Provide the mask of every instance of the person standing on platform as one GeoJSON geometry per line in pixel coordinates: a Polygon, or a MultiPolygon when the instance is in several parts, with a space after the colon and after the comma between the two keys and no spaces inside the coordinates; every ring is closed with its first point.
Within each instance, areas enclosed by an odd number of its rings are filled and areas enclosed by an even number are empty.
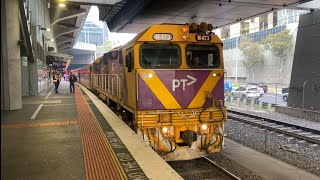
{"type": "Polygon", "coordinates": [[[74,83],[78,81],[77,80],[76,76],[72,74],[72,73],[71,71],[69,76],[70,88],[70,93],[75,93],[74,83]]]}
{"type": "Polygon", "coordinates": [[[61,78],[58,72],[56,72],[53,77],[53,81],[55,85],[55,92],[58,93],[58,90],[59,84],[61,80],[61,78]]]}

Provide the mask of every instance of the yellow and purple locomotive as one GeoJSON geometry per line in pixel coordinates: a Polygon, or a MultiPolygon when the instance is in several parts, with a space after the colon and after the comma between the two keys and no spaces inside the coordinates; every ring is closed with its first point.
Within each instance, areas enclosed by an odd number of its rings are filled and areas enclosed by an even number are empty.
{"type": "Polygon", "coordinates": [[[182,156],[186,153],[195,152],[195,154],[219,152],[222,148],[223,136],[223,124],[226,119],[226,109],[224,105],[224,68],[222,50],[222,42],[212,31],[212,25],[204,23],[198,24],[184,25],[168,24],[154,25],[139,34],[131,41],[125,45],[114,49],[100,57],[92,64],[80,69],[74,70],[80,82],[88,88],[97,93],[112,107],[117,110],[119,116],[149,143],[155,151],[162,155],[182,156]]]}

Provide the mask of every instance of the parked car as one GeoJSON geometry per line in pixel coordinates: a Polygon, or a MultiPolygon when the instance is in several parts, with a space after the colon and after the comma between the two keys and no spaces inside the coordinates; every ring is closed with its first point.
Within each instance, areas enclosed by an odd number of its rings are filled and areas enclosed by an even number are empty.
{"type": "Polygon", "coordinates": [[[288,98],[288,94],[290,93],[286,92],[288,93],[284,93],[282,99],[283,97],[283,101],[287,102],[288,98]]]}
{"type": "Polygon", "coordinates": [[[282,94],[289,93],[289,87],[284,87],[286,88],[282,88],[282,94]]]}
{"type": "Polygon", "coordinates": [[[257,88],[253,87],[248,87],[244,86],[246,87],[240,87],[235,90],[231,91],[231,95],[234,97],[242,98],[243,99],[258,99],[260,96],[260,94],[257,88]]]}
{"type": "Polygon", "coordinates": [[[264,93],[264,89],[260,87],[252,85],[248,85],[250,86],[246,86],[244,87],[253,88],[257,88],[259,93],[260,93],[260,98],[264,93]]]}
{"type": "Polygon", "coordinates": [[[266,84],[262,82],[251,82],[246,85],[252,85],[257,86],[261,88],[263,88],[265,94],[268,90],[268,88],[267,84],[266,84]]]}

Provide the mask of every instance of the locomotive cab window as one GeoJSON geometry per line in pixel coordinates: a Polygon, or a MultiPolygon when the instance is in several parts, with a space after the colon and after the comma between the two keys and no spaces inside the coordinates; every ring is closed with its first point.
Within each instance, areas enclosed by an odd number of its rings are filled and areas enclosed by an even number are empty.
{"type": "Polygon", "coordinates": [[[216,68],[220,67],[220,63],[219,50],[217,46],[213,45],[207,45],[193,44],[191,45],[187,45],[186,50],[186,55],[187,63],[190,68],[216,68]]]}
{"type": "Polygon", "coordinates": [[[159,69],[166,68],[177,68],[180,66],[181,62],[181,53],[180,48],[178,45],[170,43],[166,44],[155,44],[145,43],[140,46],[140,65],[144,68],[155,68],[159,69]]]}

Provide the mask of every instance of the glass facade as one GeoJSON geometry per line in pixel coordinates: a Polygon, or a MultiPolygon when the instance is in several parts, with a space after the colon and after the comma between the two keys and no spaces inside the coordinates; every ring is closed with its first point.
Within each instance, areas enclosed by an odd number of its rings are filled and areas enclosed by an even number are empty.
{"type": "Polygon", "coordinates": [[[95,44],[96,46],[100,46],[102,44],[107,41],[108,29],[106,23],[102,23],[102,22],[98,24],[91,22],[86,21],[80,33],[78,41],[81,42],[95,44]]]}

